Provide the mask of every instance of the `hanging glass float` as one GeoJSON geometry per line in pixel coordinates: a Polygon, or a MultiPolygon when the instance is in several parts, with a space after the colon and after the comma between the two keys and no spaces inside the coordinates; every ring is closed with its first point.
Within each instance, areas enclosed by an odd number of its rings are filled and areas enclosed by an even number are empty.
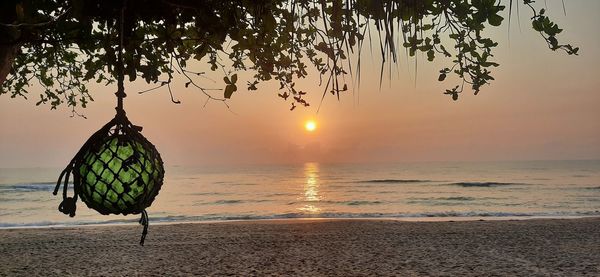
{"type": "Polygon", "coordinates": [[[153,144],[148,141],[140,132],[142,128],[134,125],[127,119],[124,112],[117,112],[116,117],[91,136],[60,175],[54,192],[56,196],[62,181],[63,189],[63,200],[59,206],[60,211],[72,217],[75,216],[76,204],[78,197],[90,208],[95,210],[104,215],[113,214],[143,214],[140,223],[145,226],[140,244],[143,245],[148,225],[148,218],[145,209],[150,206],[157,195],[163,183],[164,171],[163,162],[159,153],[153,144]],[[70,175],[73,175],[74,197],[68,197],[67,193],[70,175]]]}
{"type": "MultiPolygon", "coordinates": [[[[53,194],[57,195],[62,182],[63,188],[63,200],[59,206],[58,210],[74,218],[76,210],[76,203],[79,197],[90,208],[95,210],[104,215],[113,214],[141,214],[140,224],[144,226],[140,242],[143,246],[148,227],[148,216],[145,209],[150,206],[157,195],[163,183],[164,171],[163,162],[159,153],[153,144],[148,141],[141,133],[142,127],[133,125],[128,119],[123,108],[123,98],[127,96],[124,91],[122,51],[123,40],[122,35],[118,55],[117,68],[118,90],[116,94],[118,100],[115,117],[91,136],[84,144],[60,175],[53,194]],[[73,175],[73,182],[74,194],[71,198],[67,195],[70,176],[73,175]]],[[[120,34],[124,33],[122,22],[124,11],[124,7],[121,13],[121,27],[120,34]]]]}

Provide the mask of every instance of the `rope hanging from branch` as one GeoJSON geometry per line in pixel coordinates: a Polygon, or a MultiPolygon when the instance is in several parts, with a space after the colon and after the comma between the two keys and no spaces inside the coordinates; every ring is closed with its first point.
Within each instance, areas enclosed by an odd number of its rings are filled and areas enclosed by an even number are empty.
{"type": "Polygon", "coordinates": [[[104,215],[113,214],[141,214],[140,224],[144,226],[140,242],[142,246],[147,233],[149,222],[147,213],[145,209],[150,206],[161,188],[164,176],[163,162],[158,151],[141,133],[142,127],[133,125],[128,119],[123,108],[123,100],[126,96],[124,89],[123,50],[123,22],[126,4],[124,4],[119,20],[119,32],[120,42],[118,48],[117,73],[118,89],[116,93],[117,99],[116,116],[91,136],[84,144],[60,175],[53,194],[57,194],[62,183],[63,189],[63,200],[58,207],[59,211],[74,217],[76,210],[76,203],[79,197],[90,208],[95,210],[104,215]],[[72,197],[68,197],[69,176],[73,174],[73,187],[74,193],[72,197]]]}

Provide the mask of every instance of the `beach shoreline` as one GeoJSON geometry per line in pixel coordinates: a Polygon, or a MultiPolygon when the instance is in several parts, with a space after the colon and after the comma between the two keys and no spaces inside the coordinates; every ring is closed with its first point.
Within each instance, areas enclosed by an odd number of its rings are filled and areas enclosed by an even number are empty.
{"type": "MultiPolygon", "coordinates": [[[[566,215],[564,216],[453,216],[439,217],[435,216],[421,217],[292,217],[270,218],[230,219],[187,220],[164,220],[160,218],[150,217],[150,225],[194,224],[237,223],[247,223],[262,222],[266,223],[275,222],[289,222],[309,220],[319,221],[356,220],[392,221],[409,222],[457,222],[480,221],[513,221],[536,220],[573,219],[589,219],[600,218],[598,215],[566,215]]],[[[34,229],[57,228],[99,227],[106,226],[130,226],[139,225],[139,219],[134,216],[119,220],[98,221],[90,222],[80,222],[68,223],[64,222],[58,223],[46,223],[42,225],[32,224],[25,224],[3,225],[0,222],[0,230],[7,229],[34,229]]]]}
{"type": "Polygon", "coordinates": [[[24,276],[107,275],[111,276],[192,275],[230,275],[255,276],[270,275],[351,276],[384,275],[423,276],[490,275],[557,276],[600,275],[600,217],[573,219],[551,219],[417,222],[398,220],[366,219],[294,219],[162,224],[151,225],[144,247],[138,245],[141,227],[135,225],[0,229],[0,276],[24,276]]]}

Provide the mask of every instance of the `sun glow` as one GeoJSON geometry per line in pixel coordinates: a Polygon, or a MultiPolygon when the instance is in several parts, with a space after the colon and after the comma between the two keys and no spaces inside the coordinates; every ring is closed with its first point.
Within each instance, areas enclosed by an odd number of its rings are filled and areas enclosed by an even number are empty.
{"type": "Polygon", "coordinates": [[[311,132],[315,130],[317,126],[315,122],[315,121],[310,120],[305,123],[305,129],[310,132],[311,132]]]}

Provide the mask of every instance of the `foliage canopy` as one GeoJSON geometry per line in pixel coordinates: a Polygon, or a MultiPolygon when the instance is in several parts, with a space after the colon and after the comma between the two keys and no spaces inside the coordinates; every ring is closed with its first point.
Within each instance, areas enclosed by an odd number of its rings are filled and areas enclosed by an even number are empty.
{"type": "Polygon", "coordinates": [[[291,103],[291,110],[298,105],[309,106],[302,96],[308,93],[295,86],[295,79],[307,77],[309,65],[319,71],[324,97],[328,92],[337,95],[349,89],[342,75],[352,74],[360,78],[360,54],[365,42],[376,46],[383,59],[380,79],[386,62],[397,62],[400,49],[405,49],[410,57],[422,51],[430,62],[439,56],[451,57],[451,64],[440,70],[439,81],[444,81],[449,74],[456,74],[461,82],[444,92],[456,100],[466,84],[477,94],[483,86],[493,80],[490,69],[499,65],[493,61],[493,49],[499,44],[483,33],[486,28],[501,26],[504,20],[500,13],[508,6],[511,13],[520,6],[530,8],[532,26],[553,50],[563,50],[570,54],[577,54],[578,48],[558,42],[557,36],[562,30],[548,18],[544,9],[537,8],[533,0],[524,0],[513,5],[513,0],[354,0],[204,0],[200,1],[184,0],[10,0],[0,2],[0,94],[26,97],[36,81],[44,89],[37,104],[48,103],[52,109],[65,102],[70,107],[85,106],[93,99],[86,85],[92,81],[109,84],[116,80],[117,49],[122,37],[124,50],[124,71],[130,82],[140,78],[156,87],[167,87],[170,93],[173,76],[180,73],[186,81],[185,87],[191,86],[203,92],[210,99],[225,102],[242,86],[255,91],[261,82],[274,79],[280,84],[279,96],[291,103]],[[213,71],[223,70],[223,89],[212,91],[204,87],[199,79],[205,73],[192,71],[188,65],[189,60],[207,61],[213,71]],[[244,84],[238,81],[237,70],[252,70],[253,78],[244,84]],[[122,23],[124,31],[123,36],[118,35],[122,23]],[[124,20],[120,21],[122,11],[124,20]]]}

